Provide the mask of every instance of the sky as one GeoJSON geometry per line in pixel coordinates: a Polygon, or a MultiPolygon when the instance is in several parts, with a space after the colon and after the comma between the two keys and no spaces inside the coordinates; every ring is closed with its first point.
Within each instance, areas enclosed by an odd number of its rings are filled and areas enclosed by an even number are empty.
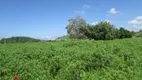
{"type": "Polygon", "coordinates": [[[68,19],[73,18],[77,15],[81,16],[83,18],[87,21],[88,24],[90,24],[94,25],[101,21],[107,21],[111,23],[117,27],[117,28],[122,27],[126,28],[126,29],[138,31],[138,30],[142,29],[142,0],[0,0],[0,38],[5,38],[15,36],[27,36],[35,38],[44,39],[50,39],[65,35],[67,34],[66,30],[65,28],[68,23],[68,19]]]}

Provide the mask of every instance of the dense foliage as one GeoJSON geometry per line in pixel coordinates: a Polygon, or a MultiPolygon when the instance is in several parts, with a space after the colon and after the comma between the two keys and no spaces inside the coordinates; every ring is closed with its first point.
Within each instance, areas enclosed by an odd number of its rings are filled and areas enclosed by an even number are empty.
{"type": "Polygon", "coordinates": [[[142,74],[142,43],[142,39],[124,39],[120,40],[100,41],[88,40],[60,42],[51,42],[29,43],[24,43],[6,44],[4,45],[0,44],[0,80],[12,80],[13,77],[17,75],[19,78],[19,80],[141,80],[142,78],[141,74],[142,74]]]}
{"type": "Polygon", "coordinates": [[[0,40],[1,45],[2,44],[13,43],[18,43],[31,42],[39,42],[41,40],[37,39],[36,39],[28,37],[12,37],[10,38],[4,38],[0,40]]]}
{"type": "Polygon", "coordinates": [[[132,32],[123,28],[118,29],[114,27],[115,26],[110,23],[105,21],[103,22],[99,22],[99,23],[95,25],[91,25],[87,24],[85,20],[82,18],[78,16],[74,19],[69,19],[69,23],[66,28],[69,35],[71,39],[88,39],[103,40],[107,40],[118,39],[127,38],[131,38],[133,34],[132,33],[132,32]]]}

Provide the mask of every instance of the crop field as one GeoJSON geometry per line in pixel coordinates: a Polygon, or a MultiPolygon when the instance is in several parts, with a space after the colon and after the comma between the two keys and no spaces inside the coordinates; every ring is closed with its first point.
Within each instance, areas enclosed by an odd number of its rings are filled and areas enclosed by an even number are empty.
{"type": "Polygon", "coordinates": [[[142,80],[142,39],[138,38],[140,39],[127,39],[103,41],[86,40],[74,41],[66,41],[60,42],[62,41],[54,42],[46,42],[28,43],[24,43],[4,44],[0,44],[0,80],[12,80],[14,76],[18,76],[19,80],[142,80]]]}

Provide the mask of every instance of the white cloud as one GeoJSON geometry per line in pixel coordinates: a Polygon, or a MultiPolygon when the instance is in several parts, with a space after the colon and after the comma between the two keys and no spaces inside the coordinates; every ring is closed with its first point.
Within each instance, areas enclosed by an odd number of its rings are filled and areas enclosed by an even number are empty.
{"type": "Polygon", "coordinates": [[[75,14],[85,14],[85,10],[89,8],[91,8],[91,6],[87,4],[85,4],[84,6],[83,4],[83,9],[74,11],[75,14]]]}
{"type": "Polygon", "coordinates": [[[132,25],[133,26],[125,27],[124,28],[131,31],[138,31],[142,29],[142,27],[141,29],[142,25],[141,27],[136,26],[132,25]]]}
{"type": "Polygon", "coordinates": [[[111,8],[109,12],[109,14],[116,14],[120,12],[121,11],[117,11],[115,8],[111,8]]]}
{"type": "Polygon", "coordinates": [[[131,30],[137,31],[142,29],[142,16],[138,16],[136,17],[132,20],[128,21],[128,23],[130,27],[127,28],[129,29],[133,29],[131,30]]]}
{"type": "Polygon", "coordinates": [[[91,6],[87,4],[86,4],[82,7],[86,9],[91,8],[91,6]]]}
{"type": "Polygon", "coordinates": [[[138,16],[132,20],[128,21],[128,24],[135,25],[142,25],[142,16],[138,16]]]}
{"type": "Polygon", "coordinates": [[[111,23],[111,20],[105,20],[106,22],[111,23]]]}
{"type": "Polygon", "coordinates": [[[134,19],[138,20],[142,20],[142,16],[138,16],[134,19]]]}
{"type": "Polygon", "coordinates": [[[139,21],[134,19],[134,20],[129,21],[128,24],[137,25],[142,24],[142,21],[139,21]]]}
{"type": "Polygon", "coordinates": [[[140,30],[139,27],[135,26],[119,26],[122,27],[130,31],[139,31],[140,30]]]}
{"type": "Polygon", "coordinates": [[[90,25],[95,25],[99,23],[100,22],[94,22],[90,25]]]}
{"type": "Polygon", "coordinates": [[[74,11],[75,14],[85,14],[85,11],[83,10],[81,11],[74,11]]]}
{"type": "MultiPolygon", "coordinates": [[[[96,25],[100,22],[98,21],[94,21],[96,22],[91,23],[91,25],[96,25]]],[[[111,23],[111,20],[103,20],[109,23],[111,23]]]]}

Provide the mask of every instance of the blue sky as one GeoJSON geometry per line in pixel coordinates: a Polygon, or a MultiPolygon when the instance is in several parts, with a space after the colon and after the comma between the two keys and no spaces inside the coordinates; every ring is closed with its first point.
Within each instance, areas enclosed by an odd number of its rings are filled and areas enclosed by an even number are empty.
{"type": "Polygon", "coordinates": [[[68,18],[73,18],[77,15],[79,15],[85,19],[89,24],[95,24],[100,21],[108,21],[115,25],[115,26],[119,28],[121,26],[125,27],[126,29],[133,30],[137,30],[142,29],[142,0],[0,0],[0,38],[6,37],[17,36],[28,36],[36,38],[45,39],[53,38],[67,34],[65,28],[68,23],[68,18]]]}

